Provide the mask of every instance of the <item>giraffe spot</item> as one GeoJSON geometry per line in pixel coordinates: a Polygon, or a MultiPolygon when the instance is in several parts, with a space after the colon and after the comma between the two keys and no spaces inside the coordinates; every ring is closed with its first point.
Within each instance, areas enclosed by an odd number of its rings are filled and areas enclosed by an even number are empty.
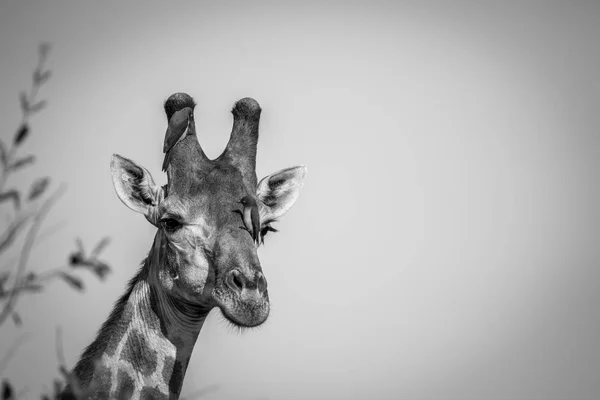
{"type": "Polygon", "coordinates": [[[95,380],[91,384],[96,386],[91,390],[90,391],[88,387],[89,393],[89,398],[100,400],[106,400],[110,399],[110,391],[111,387],[110,382],[106,383],[98,384],[97,385],[95,380]]]}
{"type": "Polygon", "coordinates": [[[115,393],[115,397],[120,400],[127,400],[131,398],[133,394],[134,390],[134,382],[128,373],[122,370],[119,370],[117,376],[117,388],[115,393]]]}
{"type": "Polygon", "coordinates": [[[81,389],[90,391],[92,395],[91,398],[104,400],[110,398],[111,381],[111,372],[109,368],[105,365],[98,363],[96,367],[92,378],[86,388],[84,385],[81,389]]]}
{"type": "Polygon", "coordinates": [[[176,360],[173,366],[171,377],[169,383],[169,388],[170,392],[179,395],[182,385],[185,371],[182,364],[180,360],[176,360]]]}
{"type": "Polygon", "coordinates": [[[158,363],[156,350],[152,349],[148,343],[145,337],[140,334],[137,330],[131,330],[120,356],[121,360],[129,363],[137,369],[146,377],[150,375],[156,370],[158,363]]]}
{"type": "Polygon", "coordinates": [[[110,398],[110,391],[109,387],[102,387],[97,390],[98,391],[93,392],[93,395],[89,397],[95,399],[100,400],[109,400],[110,398]]]}
{"type": "Polygon", "coordinates": [[[175,362],[175,358],[173,357],[166,357],[164,361],[164,365],[163,369],[162,374],[164,381],[165,382],[169,382],[170,379],[173,371],[173,369],[175,362]]]}
{"type": "Polygon", "coordinates": [[[167,394],[160,392],[157,388],[153,387],[145,387],[141,390],[140,395],[140,400],[167,400],[170,398],[167,394]]]}
{"type": "Polygon", "coordinates": [[[108,384],[110,385],[111,373],[111,371],[106,365],[98,363],[98,364],[95,370],[93,378],[96,382],[108,384]]]}
{"type": "Polygon", "coordinates": [[[116,340],[113,338],[118,338],[122,337],[126,333],[127,327],[130,323],[133,317],[133,311],[131,305],[125,305],[122,313],[120,319],[116,320],[114,324],[112,333],[113,339],[109,340],[107,341],[106,346],[104,353],[110,356],[114,355],[118,347],[120,341],[118,339],[116,340]]]}

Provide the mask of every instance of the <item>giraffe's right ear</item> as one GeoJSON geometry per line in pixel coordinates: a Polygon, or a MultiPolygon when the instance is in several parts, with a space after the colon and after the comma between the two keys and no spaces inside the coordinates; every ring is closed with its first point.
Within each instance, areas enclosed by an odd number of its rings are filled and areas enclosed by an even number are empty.
{"type": "Polygon", "coordinates": [[[164,197],[162,188],[156,185],[149,171],[137,164],[133,161],[113,153],[111,160],[111,171],[114,188],[119,198],[126,206],[135,211],[144,214],[153,225],[157,225],[156,217],[157,207],[164,197]]]}

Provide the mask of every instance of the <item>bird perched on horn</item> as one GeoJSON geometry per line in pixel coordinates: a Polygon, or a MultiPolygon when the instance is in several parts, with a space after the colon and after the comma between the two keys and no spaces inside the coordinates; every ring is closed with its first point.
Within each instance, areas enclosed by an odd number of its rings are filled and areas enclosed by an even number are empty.
{"type": "Polygon", "coordinates": [[[170,96],[165,103],[164,107],[167,115],[168,123],[163,149],[165,156],[162,167],[162,171],[166,171],[171,159],[171,151],[176,144],[182,140],[189,134],[195,134],[195,130],[193,120],[193,109],[195,106],[193,99],[188,95],[184,93],[177,93],[170,96]]]}
{"type": "Polygon", "coordinates": [[[260,220],[258,208],[258,204],[254,198],[250,196],[245,196],[240,202],[243,207],[243,220],[245,227],[251,235],[254,241],[258,243],[260,235],[260,220]]]}

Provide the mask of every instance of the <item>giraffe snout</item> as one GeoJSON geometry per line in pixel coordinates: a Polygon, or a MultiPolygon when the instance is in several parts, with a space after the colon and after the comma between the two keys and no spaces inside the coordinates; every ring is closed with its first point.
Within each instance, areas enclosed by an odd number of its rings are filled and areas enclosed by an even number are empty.
{"type": "Polygon", "coordinates": [[[220,284],[215,287],[213,296],[222,312],[226,318],[237,326],[246,327],[251,327],[260,325],[267,319],[270,307],[267,286],[267,282],[260,268],[249,268],[237,267],[226,272],[220,284]]]}

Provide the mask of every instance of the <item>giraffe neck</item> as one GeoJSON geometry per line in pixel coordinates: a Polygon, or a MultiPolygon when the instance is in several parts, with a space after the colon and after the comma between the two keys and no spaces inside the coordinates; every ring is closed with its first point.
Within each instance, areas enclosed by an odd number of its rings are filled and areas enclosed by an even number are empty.
{"type": "Polygon", "coordinates": [[[75,375],[92,394],[90,398],[130,399],[178,399],[184,377],[195,342],[209,310],[176,299],[154,287],[148,279],[148,264],[142,270],[130,285],[130,289],[117,304],[113,313],[106,322],[100,332],[96,341],[89,346],[75,370],[75,375]]]}

